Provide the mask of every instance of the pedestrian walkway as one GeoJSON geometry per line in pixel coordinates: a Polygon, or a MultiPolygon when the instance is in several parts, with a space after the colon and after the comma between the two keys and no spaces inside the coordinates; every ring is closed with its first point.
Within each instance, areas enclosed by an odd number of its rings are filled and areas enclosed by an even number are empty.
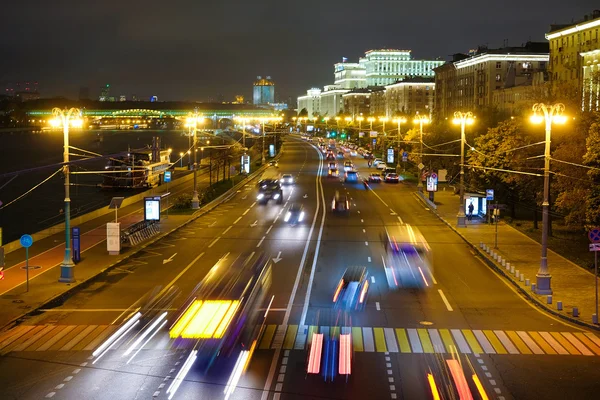
{"type": "Polygon", "coordinates": [[[511,226],[501,221],[497,226],[498,236],[498,248],[494,249],[496,226],[479,219],[467,222],[467,228],[457,228],[457,215],[459,203],[458,196],[453,194],[452,190],[441,190],[435,193],[436,210],[432,210],[453,229],[472,245],[480,249],[481,253],[505,275],[524,290],[530,298],[553,312],[564,316],[569,319],[592,325],[592,315],[595,311],[595,288],[594,275],[551,250],[548,251],[548,266],[552,278],[551,282],[553,293],[551,304],[547,304],[548,296],[535,294],[531,288],[531,284],[535,284],[541,258],[541,245],[535,241],[511,226]],[[511,268],[507,269],[501,263],[494,260],[493,255],[487,253],[480,248],[481,243],[487,244],[505,263],[510,263],[511,268]],[[579,317],[573,317],[573,307],[578,307],[579,317]],[[562,301],[563,311],[557,310],[556,303],[562,301]],[[529,286],[524,285],[529,279],[529,286]]]}
{"type": "MultiPolygon", "coordinates": [[[[320,334],[333,339],[339,339],[340,334],[350,334],[354,352],[381,352],[423,354],[449,354],[457,352],[463,354],[534,355],[567,355],[600,356],[600,337],[592,333],[582,332],[551,332],[455,329],[362,327],[275,325],[266,325],[258,341],[258,350],[267,350],[281,348],[288,350],[305,350],[309,348],[314,334],[320,334]]],[[[93,351],[120,327],[116,325],[21,325],[0,335],[0,355],[5,355],[11,352],[30,351],[93,351]]],[[[173,343],[166,330],[142,346],[146,350],[168,350],[173,343]]],[[[132,344],[126,340],[111,349],[117,351],[127,348],[132,344]]]]}

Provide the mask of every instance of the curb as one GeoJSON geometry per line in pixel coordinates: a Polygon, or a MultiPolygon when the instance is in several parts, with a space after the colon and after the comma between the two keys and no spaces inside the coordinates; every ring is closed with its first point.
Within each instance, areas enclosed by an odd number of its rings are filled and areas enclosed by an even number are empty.
{"type": "MultiPolygon", "coordinates": [[[[520,285],[519,282],[514,281],[505,271],[505,270],[497,265],[493,259],[490,259],[488,255],[477,246],[468,241],[466,237],[450,223],[445,219],[434,209],[430,209],[433,213],[453,231],[461,237],[461,239],[475,251],[485,263],[486,265],[501,275],[516,288],[525,299],[542,310],[569,322],[588,328],[600,331],[600,327],[596,325],[562,314],[551,308],[538,299],[520,285]]],[[[429,204],[416,192],[413,194],[417,200],[422,202],[427,205],[429,204]]]]}
{"type": "MultiPolygon", "coordinates": [[[[46,300],[34,308],[12,319],[0,327],[0,332],[4,331],[20,324],[22,319],[34,313],[52,303],[63,298],[68,298],[77,289],[82,285],[93,282],[98,276],[113,269],[122,262],[127,260],[146,248],[167,236],[180,229],[204,215],[231,198],[237,191],[237,190],[258,177],[263,170],[270,166],[266,164],[260,166],[257,170],[252,173],[233,187],[194,213],[191,218],[165,233],[162,233],[136,248],[132,252],[125,255],[107,266],[88,278],[78,282],[65,291],[46,300]]],[[[274,159],[278,160],[283,152],[283,148],[274,159]]]]}

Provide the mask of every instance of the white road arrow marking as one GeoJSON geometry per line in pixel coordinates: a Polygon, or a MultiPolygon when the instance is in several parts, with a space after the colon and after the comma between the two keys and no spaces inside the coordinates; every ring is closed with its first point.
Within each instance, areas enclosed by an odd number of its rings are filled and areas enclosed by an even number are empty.
{"type": "Polygon", "coordinates": [[[306,194],[302,197],[306,199],[308,196],[307,194],[306,194]]]}
{"type": "Polygon", "coordinates": [[[257,222],[259,222],[257,220],[249,226],[253,227],[257,226],[257,222]]]}
{"type": "Polygon", "coordinates": [[[178,254],[176,253],[175,252],[172,256],[167,259],[163,259],[163,265],[173,261],[174,257],[178,254]]]}
{"type": "Polygon", "coordinates": [[[247,198],[247,194],[246,196],[244,196],[243,195],[242,200],[245,200],[247,198]]]}
{"type": "Polygon", "coordinates": [[[272,259],[274,263],[277,263],[283,259],[280,257],[282,252],[280,251],[279,250],[277,257],[272,259]]]}

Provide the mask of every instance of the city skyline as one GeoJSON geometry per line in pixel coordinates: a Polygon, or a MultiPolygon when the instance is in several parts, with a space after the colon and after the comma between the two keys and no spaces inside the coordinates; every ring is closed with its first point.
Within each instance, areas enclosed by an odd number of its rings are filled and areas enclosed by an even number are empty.
{"type": "Polygon", "coordinates": [[[344,18],[335,18],[340,12],[338,2],[319,3],[317,12],[310,1],[290,15],[274,2],[251,4],[235,1],[226,4],[200,5],[181,0],[175,7],[157,10],[161,3],[150,1],[140,4],[119,4],[119,13],[113,1],[68,8],[69,12],[42,3],[31,10],[18,3],[5,5],[6,15],[12,16],[0,28],[0,51],[9,62],[0,66],[0,83],[30,80],[38,81],[43,97],[62,96],[76,99],[81,87],[89,87],[94,98],[108,81],[119,94],[157,95],[162,100],[207,100],[222,95],[225,100],[233,100],[238,93],[250,99],[253,81],[257,75],[268,74],[275,80],[279,99],[294,98],[308,88],[329,83],[332,65],[345,57],[351,60],[374,48],[410,48],[416,59],[448,59],[451,53],[465,52],[480,45],[499,46],[506,41],[510,45],[519,45],[528,40],[543,42],[551,24],[579,20],[597,8],[591,0],[580,1],[576,4],[535,1],[519,5],[518,16],[509,3],[498,6],[483,5],[470,0],[459,7],[445,4],[433,5],[434,13],[424,18],[413,17],[430,13],[432,5],[398,5],[384,0],[375,8],[365,9],[358,4],[345,2],[344,18]],[[206,16],[226,14],[231,9],[237,10],[227,15],[227,21],[206,16]],[[13,33],[26,24],[28,29],[18,35],[13,33]],[[74,19],[86,24],[71,24],[74,19]]]}

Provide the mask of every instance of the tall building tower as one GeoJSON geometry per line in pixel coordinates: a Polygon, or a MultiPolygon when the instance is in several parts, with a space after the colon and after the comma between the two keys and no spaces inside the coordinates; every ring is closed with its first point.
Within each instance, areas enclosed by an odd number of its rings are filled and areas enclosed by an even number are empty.
{"type": "Polygon", "coordinates": [[[109,101],[110,93],[110,86],[109,84],[105,84],[107,85],[101,89],[101,93],[99,97],[99,101],[109,101]]]}
{"type": "Polygon", "coordinates": [[[275,85],[270,76],[263,78],[259,75],[254,83],[253,92],[253,105],[264,105],[275,102],[275,85]]]}

